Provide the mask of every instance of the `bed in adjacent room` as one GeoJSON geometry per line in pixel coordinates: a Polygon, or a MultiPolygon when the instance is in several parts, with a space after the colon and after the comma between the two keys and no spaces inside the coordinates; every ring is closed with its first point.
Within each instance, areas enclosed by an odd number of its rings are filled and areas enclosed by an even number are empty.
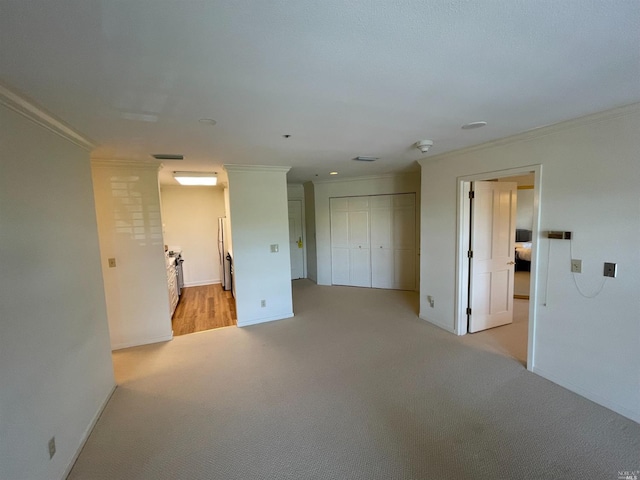
{"type": "Polygon", "coordinates": [[[532,231],[524,229],[517,229],[516,232],[515,255],[515,271],[530,271],[531,259],[531,249],[532,245],[531,241],[532,237],[532,231]]]}

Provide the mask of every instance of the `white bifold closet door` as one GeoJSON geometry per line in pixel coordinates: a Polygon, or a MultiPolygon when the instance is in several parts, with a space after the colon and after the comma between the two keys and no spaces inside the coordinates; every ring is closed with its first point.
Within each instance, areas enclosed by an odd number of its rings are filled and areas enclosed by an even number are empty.
{"type": "Polygon", "coordinates": [[[330,198],[331,218],[332,270],[332,284],[371,287],[371,271],[369,233],[370,228],[369,203],[368,197],[354,197],[350,198],[330,198]]]}
{"type": "Polygon", "coordinates": [[[415,286],[416,269],[415,228],[415,194],[397,194],[362,197],[338,198],[331,198],[332,283],[340,285],[365,286],[380,288],[414,290],[415,286]]]}

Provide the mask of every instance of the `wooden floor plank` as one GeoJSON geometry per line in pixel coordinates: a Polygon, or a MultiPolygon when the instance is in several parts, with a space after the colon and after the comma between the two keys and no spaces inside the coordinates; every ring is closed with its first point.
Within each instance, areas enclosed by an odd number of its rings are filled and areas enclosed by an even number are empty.
{"type": "Polygon", "coordinates": [[[220,284],[208,285],[184,288],[177,307],[172,318],[173,334],[177,336],[217,328],[236,325],[236,316],[235,301],[230,291],[224,291],[220,284]]]}

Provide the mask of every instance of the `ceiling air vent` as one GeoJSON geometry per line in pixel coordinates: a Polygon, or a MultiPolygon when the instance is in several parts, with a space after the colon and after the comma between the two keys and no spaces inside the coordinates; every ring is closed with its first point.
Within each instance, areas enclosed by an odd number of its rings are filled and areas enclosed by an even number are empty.
{"type": "Polygon", "coordinates": [[[153,157],[158,160],[183,160],[184,156],[180,154],[152,154],[153,157]]]}
{"type": "Polygon", "coordinates": [[[360,156],[356,157],[352,160],[366,162],[371,162],[375,161],[379,159],[379,157],[367,156],[360,156]]]}

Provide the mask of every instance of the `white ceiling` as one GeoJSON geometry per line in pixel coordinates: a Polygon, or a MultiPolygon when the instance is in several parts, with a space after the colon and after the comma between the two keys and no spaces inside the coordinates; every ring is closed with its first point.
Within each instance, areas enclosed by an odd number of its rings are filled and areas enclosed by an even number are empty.
{"type": "Polygon", "coordinates": [[[336,170],[344,177],[412,170],[423,155],[411,145],[422,138],[435,141],[429,156],[609,108],[640,101],[640,2],[636,0],[349,0],[172,0],[0,0],[0,79],[37,102],[100,145],[91,155],[96,158],[148,159],[150,153],[183,153],[185,161],[163,161],[162,183],[172,183],[171,170],[219,171],[224,163],[292,166],[289,182],[328,178],[328,171],[336,170]],[[476,130],[460,130],[462,123],[485,120],[489,126],[476,130]],[[381,158],[375,163],[354,162],[353,156],[372,155],[381,158]],[[214,127],[198,123],[199,118],[214,118],[218,123],[214,127]]]}

